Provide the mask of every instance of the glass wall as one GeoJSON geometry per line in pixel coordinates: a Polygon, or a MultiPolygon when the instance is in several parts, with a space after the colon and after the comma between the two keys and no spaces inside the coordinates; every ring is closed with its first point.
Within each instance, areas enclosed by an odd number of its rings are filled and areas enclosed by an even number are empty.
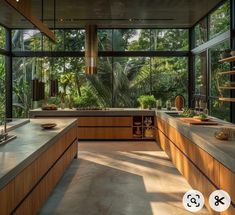
{"type": "Polygon", "coordinates": [[[195,80],[194,82],[195,86],[194,99],[201,99],[208,104],[209,111],[211,115],[225,120],[230,121],[230,116],[231,110],[230,103],[223,102],[219,101],[219,97],[230,97],[230,90],[225,90],[220,87],[222,86],[226,86],[230,80],[230,75],[220,75],[220,72],[226,71],[230,70],[230,63],[220,63],[219,61],[222,57],[223,52],[228,49],[230,49],[230,38],[226,37],[221,39],[221,34],[229,30],[230,28],[230,6],[229,1],[227,1],[217,8],[194,27],[195,42],[195,46],[198,47],[197,50],[200,50],[200,45],[204,45],[199,52],[194,55],[194,68],[195,80]],[[205,44],[208,40],[211,43],[205,44]],[[217,38],[216,40],[211,40],[217,38]]]}

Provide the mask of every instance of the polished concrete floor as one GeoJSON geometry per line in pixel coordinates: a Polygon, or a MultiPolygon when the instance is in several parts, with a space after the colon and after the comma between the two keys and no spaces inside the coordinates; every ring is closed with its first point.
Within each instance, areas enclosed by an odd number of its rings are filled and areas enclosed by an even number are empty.
{"type": "MultiPolygon", "coordinates": [[[[74,160],[40,212],[41,215],[51,215],[55,214],[62,215],[140,215],[182,215],[195,214],[185,210],[182,205],[182,198],[185,192],[191,188],[186,181],[174,167],[166,155],[158,146],[155,142],[79,142],[79,148],[78,159],[74,160]]],[[[208,214],[207,210],[203,209],[197,214],[204,215],[208,214]]]]}

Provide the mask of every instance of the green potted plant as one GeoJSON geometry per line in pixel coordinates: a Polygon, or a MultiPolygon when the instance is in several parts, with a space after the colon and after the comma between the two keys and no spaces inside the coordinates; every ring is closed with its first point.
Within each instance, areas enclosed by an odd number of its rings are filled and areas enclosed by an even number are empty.
{"type": "Polygon", "coordinates": [[[156,106],[156,100],[153,95],[141,95],[137,100],[140,104],[142,109],[152,108],[156,106]]]}

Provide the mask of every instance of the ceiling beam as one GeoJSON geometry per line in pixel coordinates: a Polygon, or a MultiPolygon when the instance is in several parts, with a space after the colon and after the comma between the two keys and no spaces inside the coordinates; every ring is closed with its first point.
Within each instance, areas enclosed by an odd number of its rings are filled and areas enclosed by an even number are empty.
{"type": "Polygon", "coordinates": [[[43,33],[51,40],[54,42],[56,41],[55,34],[40,20],[32,14],[31,9],[31,0],[4,0],[12,7],[23,16],[30,22],[38,29],[43,33]]]}

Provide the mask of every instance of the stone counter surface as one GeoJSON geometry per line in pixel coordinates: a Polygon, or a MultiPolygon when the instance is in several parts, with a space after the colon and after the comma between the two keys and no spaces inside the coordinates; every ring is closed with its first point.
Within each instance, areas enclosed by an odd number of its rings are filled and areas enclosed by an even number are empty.
{"type": "Polygon", "coordinates": [[[30,118],[41,117],[70,117],[89,116],[93,117],[98,116],[139,116],[143,115],[148,116],[154,116],[155,114],[155,110],[143,110],[136,108],[110,108],[106,110],[84,110],[68,109],[48,110],[37,109],[31,110],[29,112],[30,118]]]}
{"type": "Polygon", "coordinates": [[[17,136],[17,138],[6,144],[0,146],[0,189],[3,187],[43,152],[45,151],[54,143],[65,133],[71,128],[77,125],[77,119],[73,118],[65,118],[61,119],[59,118],[57,119],[31,119],[30,122],[17,128],[9,133],[17,136]],[[45,130],[40,127],[41,124],[46,123],[50,123],[52,122],[58,125],[54,128],[49,130],[45,130]]]}
{"type": "Polygon", "coordinates": [[[190,140],[196,144],[205,151],[233,172],[235,173],[235,139],[226,141],[222,141],[215,138],[214,134],[219,128],[226,127],[234,128],[235,130],[235,125],[218,119],[216,119],[219,124],[214,126],[210,125],[190,125],[179,120],[178,119],[167,114],[163,111],[156,111],[156,116],[166,121],[170,125],[179,131],[183,135],[190,140]]]}

